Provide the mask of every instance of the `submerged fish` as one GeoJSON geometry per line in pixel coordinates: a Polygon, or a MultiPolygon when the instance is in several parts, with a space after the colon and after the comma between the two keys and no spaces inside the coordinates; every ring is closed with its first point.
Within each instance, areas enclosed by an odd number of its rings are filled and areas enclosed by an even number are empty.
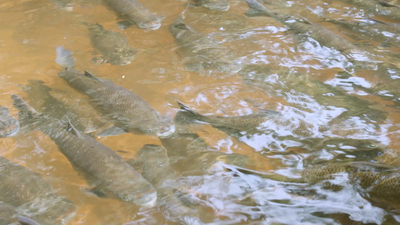
{"type": "Polygon", "coordinates": [[[374,20],[377,23],[373,24],[364,24],[360,22],[340,20],[329,19],[325,18],[325,21],[337,24],[350,30],[361,33],[364,37],[368,37],[371,40],[375,40],[381,42],[387,42],[400,43],[400,23],[385,23],[380,21],[374,20]]]}
{"type": "Polygon", "coordinates": [[[3,202],[0,202],[0,225],[44,225],[46,224],[36,222],[36,221],[30,218],[23,216],[19,215],[22,214],[18,212],[16,208],[10,205],[3,202]]]}
{"type": "Polygon", "coordinates": [[[189,153],[185,158],[175,163],[178,165],[185,171],[192,173],[196,173],[200,172],[200,174],[205,173],[212,173],[213,167],[219,163],[223,163],[225,164],[232,165],[240,167],[246,167],[250,164],[250,160],[248,156],[243,154],[233,153],[230,154],[221,152],[206,150],[208,151],[198,151],[189,153]]]}
{"type": "MultiPolygon", "coordinates": [[[[343,54],[344,56],[349,57],[350,55],[350,61],[355,61],[351,54],[360,54],[365,55],[364,52],[354,45],[349,41],[341,36],[336,34],[323,26],[304,20],[306,19],[300,20],[289,15],[283,14],[268,10],[260,3],[256,0],[246,0],[246,1],[250,8],[245,14],[250,17],[267,16],[275,19],[279,22],[283,23],[288,27],[290,31],[298,35],[306,35],[312,38],[323,46],[330,47],[335,49],[343,54]]],[[[361,62],[357,62],[357,65],[368,68],[372,68],[372,65],[367,64],[365,65],[361,62]]]]}
{"type": "Polygon", "coordinates": [[[226,0],[192,0],[193,4],[198,5],[196,6],[201,6],[208,9],[213,10],[227,11],[229,9],[230,5],[226,0]]]}
{"type": "Polygon", "coordinates": [[[326,106],[328,105],[346,109],[342,114],[330,122],[331,125],[343,119],[347,119],[358,115],[361,119],[366,117],[370,120],[375,121],[382,121],[386,119],[388,115],[388,113],[382,110],[374,108],[374,106],[380,106],[376,103],[361,99],[355,96],[349,95],[342,90],[317,80],[311,79],[309,75],[305,73],[292,72],[287,69],[274,70],[269,66],[249,65],[238,73],[242,75],[245,82],[259,88],[265,92],[270,93],[277,90],[281,93],[289,93],[293,90],[308,95],[321,105],[326,106]],[[274,74],[279,76],[279,82],[272,83],[264,81],[274,74]]]}
{"type": "Polygon", "coordinates": [[[142,174],[144,178],[154,185],[158,192],[158,204],[160,207],[171,220],[175,221],[179,221],[184,224],[185,224],[186,217],[193,217],[197,218],[197,214],[194,210],[184,205],[176,195],[175,196],[174,190],[180,187],[175,183],[179,176],[176,173],[170,166],[166,150],[162,146],[156,145],[144,145],[137,154],[137,163],[141,166],[142,174]]]}
{"type": "Polygon", "coordinates": [[[279,112],[271,110],[265,110],[254,113],[249,115],[241,116],[233,116],[229,117],[221,116],[205,116],[198,113],[181,103],[177,102],[181,109],[184,110],[185,115],[189,118],[203,122],[208,123],[215,127],[224,127],[233,129],[243,131],[256,128],[260,126],[265,122],[269,120],[273,120],[278,118],[282,116],[279,112]]]}
{"type": "Polygon", "coordinates": [[[68,128],[62,122],[38,113],[18,96],[13,94],[14,104],[21,112],[33,120],[41,121],[40,130],[46,134],[56,143],[60,150],[67,158],[73,166],[94,179],[98,184],[94,191],[106,195],[118,198],[124,201],[131,202],[143,206],[153,206],[157,198],[157,193],[149,182],[148,182],[118,155],[112,150],[91,137],[79,132],[70,123],[68,128]]]}
{"type": "Polygon", "coordinates": [[[5,158],[0,157],[0,201],[4,202],[14,207],[17,207],[28,214],[33,218],[44,222],[48,224],[62,224],[66,223],[75,216],[76,209],[74,203],[65,198],[55,194],[49,184],[44,181],[40,175],[16,163],[14,163],[5,158]]]}
{"type": "Polygon", "coordinates": [[[113,10],[117,13],[124,19],[125,19],[130,23],[136,23],[139,28],[146,29],[157,30],[161,25],[161,21],[165,18],[157,16],[155,13],[151,13],[143,4],[136,0],[104,0],[110,7],[113,10]]]}
{"type": "MultiPolygon", "coordinates": [[[[72,106],[68,106],[61,101],[57,99],[50,93],[52,89],[44,84],[44,82],[39,80],[28,80],[28,84],[22,87],[23,91],[28,94],[29,101],[31,106],[38,109],[41,109],[42,114],[46,115],[53,118],[66,122],[71,122],[80,132],[90,133],[104,125],[101,121],[95,118],[83,118],[81,111],[82,110],[76,111],[72,106]]],[[[29,126],[33,125],[31,121],[20,121],[25,126],[29,126]]]]}
{"type": "Polygon", "coordinates": [[[64,78],[70,86],[83,93],[89,96],[91,105],[99,112],[101,116],[111,122],[114,126],[103,131],[98,135],[100,136],[115,135],[127,132],[156,135],[159,137],[168,137],[174,133],[175,127],[171,119],[161,115],[155,110],[144,100],[139,96],[124,88],[113,83],[112,81],[99,78],[86,71],[83,74],[74,69],[67,68],[67,69],[60,71],[58,75],[64,78]]]}
{"type": "Polygon", "coordinates": [[[137,50],[130,47],[129,43],[127,38],[120,33],[104,29],[102,25],[96,24],[84,23],[87,27],[89,31],[90,36],[92,45],[98,52],[104,56],[104,61],[114,65],[125,65],[130,64],[134,57],[137,52],[137,50]]]}
{"type": "Polygon", "coordinates": [[[169,27],[172,36],[175,38],[175,42],[180,46],[177,51],[179,55],[183,58],[186,68],[191,71],[210,70],[222,72],[237,72],[242,68],[238,63],[234,62],[233,57],[230,50],[211,36],[197,31],[193,29],[185,24],[181,15],[180,14],[169,27]]]}
{"type": "Polygon", "coordinates": [[[375,0],[340,0],[343,2],[351,4],[360,7],[364,9],[368,12],[373,13],[380,16],[385,17],[392,19],[400,20],[400,7],[383,1],[375,0]]]}
{"type": "MultiPolygon", "coordinates": [[[[315,184],[321,182],[327,182],[335,178],[336,175],[340,173],[347,173],[349,180],[352,184],[358,184],[368,195],[366,196],[376,202],[382,202],[399,208],[400,198],[400,192],[398,191],[400,188],[400,171],[397,167],[379,164],[364,162],[352,162],[350,163],[337,163],[313,167],[305,169],[301,172],[301,177],[295,178],[288,177],[278,174],[259,174],[260,176],[265,178],[284,182],[297,183],[302,183],[315,184]]],[[[328,187],[332,187],[330,183],[325,183],[328,187]]]]}
{"type": "Polygon", "coordinates": [[[13,136],[17,134],[20,128],[20,124],[18,120],[9,115],[9,111],[7,108],[3,107],[0,106],[0,137],[8,137],[13,136]]]}

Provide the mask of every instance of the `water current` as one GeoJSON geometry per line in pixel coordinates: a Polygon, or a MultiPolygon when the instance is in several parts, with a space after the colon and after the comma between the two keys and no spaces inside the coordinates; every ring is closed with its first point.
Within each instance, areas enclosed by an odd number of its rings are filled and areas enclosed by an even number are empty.
{"type": "MultiPolygon", "coordinates": [[[[117,22],[121,20],[104,1],[96,0],[0,0],[0,105],[9,109],[12,116],[18,119],[18,111],[13,105],[12,95],[18,95],[46,117],[62,116],[66,112],[54,106],[55,102],[46,102],[46,97],[31,84],[46,85],[51,96],[67,108],[79,112],[77,117],[97,140],[114,151],[125,160],[138,159],[137,153],[146,144],[161,145],[167,150],[170,164],[176,176],[161,185],[170,191],[169,195],[177,196],[183,207],[195,212],[193,217],[186,215],[181,208],[165,207],[168,196],[159,196],[155,207],[143,207],[114,198],[99,196],[90,191],[95,186],[61,152],[56,144],[43,131],[31,130],[25,123],[16,135],[0,139],[0,155],[41,175],[51,186],[55,193],[72,201],[76,207],[76,213],[65,224],[115,225],[191,224],[400,224],[400,177],[398,152],[400,147],[399,81],[400,77],[400,31],[377,30],[375,35],[370,30],[359,32],[342,25],[337,21],[355,21],[360,28],[369,24],[400,23],[400,20],[377,8],[352,4],[359,1],[308,0],[277,1],[263,1],[264,7],[279,14],[290,15],[284,23],[275,18],[264,16],[253,17],[244,15],[250,9],[246,1],[228,0],[230,6],[228,11],[212,10],[179,0],[154,0],[140,1],[151,11],[164,18],[159,29],[141,29],[135,25],[122,30],[117,22]],[[206,117],[219,116],[225,117],[274,114],[258,124],[246,118],[223,125],[194,118],[186,120],[175,119],[176,135],[164,139],[153,135],[128,133],[112,136],[97,136],[98,131],[107,124],[90,104],[88,96],[70,87],[64,79],[57,75],[63,68],[56,63],[56,49],[60,46],[71,51],[78,71],[87,71],[100,78],[110,80],[136,94],[162,115],[173,119],[181,110],[176,100],[206,117]],[[169,27],[184,10],[183,20],[187,27],[216,39],[220,48],[229,49],[230,59],[241,70],[221,71],[207,67],[196,70],[187,67],[182,45],[171,34],[169,27]],[[122,66],[100,61],[101,55],[92,45],[86,23],[101,24],[105,29],[118,32],[127,38],[130,46],[138,51],[131,63],[122,66]],[[293,178],[305,177],[309,175],[300,171],[338,163],[348,163],[365,161],[368,168],[383,164],[391,167],[377,173],[389,174],[373,181],[370,186],[364,186],[347,171],[332,173],[315,182],[291,182],[267,176],[273,174],[293,178]],[[373,192],[374,185],[388,177],[397,175],[399,179],[389,185],[398,191],[391,196],[373,192]],[[297,23],[327,28],[331,33],[320,38],[314,36],[315,31],[298,32],[290,25],[297,23]],[[347,41],[353,44],[356,51],[339,50],[347,41]],[[336,34],[343,40],[333,45],[328,39],[336,34]]],[[[205,43],[192,52],[199,55],[211,43],[205,43]]],[[[223,57],[203,60],[210,64],[223,57]]],[[[137,171],[143,173],[141,167],[135,167],[137,171]]],[[[400,4],[394,0],[389,4],[400,4]]],[[[164,179],[160,173],[158,180],[164,179]]]]}

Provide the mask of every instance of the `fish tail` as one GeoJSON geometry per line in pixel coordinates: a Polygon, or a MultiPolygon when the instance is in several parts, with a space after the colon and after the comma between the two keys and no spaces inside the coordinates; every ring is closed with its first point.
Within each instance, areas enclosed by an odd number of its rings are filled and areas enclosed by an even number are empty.
{"type": "Polygon", "coordinates": [[[41,113],[38,112],[26,102],[19,96],[17,95],[11,95],[11,99],[13,100],[13,104],[20,112],[21,113],[25,114],[32,118],[36,118],[40,117],[41,113]]]}
{"type": "Polygon", "coordinates": [[[249,10],[244,13],[246,16],[251,17],[268,16],[270,16],[270,11],[266,9],[263,5],[256,0],[246,0],[246,2],[250,8],[249,10]]]}
{"type": "Polygon", "coordinates": [[[205,117],[203,116],[199,113],[196,112],[188,107],[182,103],[178,101],[177,102],[181,109],[185,111],[187,116],[188,116],[199,119],[200,118],[205,117]]]}
{"type": "Polygon", "coordinates": [[[55,61],[62,67],[66,69],[73,69],[75,62],[74,58],[72,57],[72,53],[70,50],[66,50],[63,46],[58,46],[56,49],[56,59],[55,61]]]}

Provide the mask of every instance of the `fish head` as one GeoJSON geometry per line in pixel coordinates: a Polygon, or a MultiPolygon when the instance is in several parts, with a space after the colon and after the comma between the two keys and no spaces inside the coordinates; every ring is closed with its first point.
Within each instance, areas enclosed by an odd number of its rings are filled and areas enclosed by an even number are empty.
{"type": "Polygon", "coordinates": [[[139,28],[143,29],[156,30],[161,27],[161,21],[165,18],[164,16],[160,17],[153,13],[154,14],[150,14],[152,15],[146,18],[143,18],[139,21],[136,22],[139,28]]]}
{"type": "Polygon", "coordinates": [[[152,207],[155,205],[157,198],[157,192],[150,183],[143,179],[139,181],[126,181],[123,183],[117,184],[113,184],[108,187],[113,192],[115,196],[126,202],[130,202],[137,205],[148,208],[152,207]]]}
{"type": "Polygon", "coordinates": [[[227,11],[230,7],[229,3],[225,0],[203,0],[201,4],[204,7],[211,10],[227,11]]]}

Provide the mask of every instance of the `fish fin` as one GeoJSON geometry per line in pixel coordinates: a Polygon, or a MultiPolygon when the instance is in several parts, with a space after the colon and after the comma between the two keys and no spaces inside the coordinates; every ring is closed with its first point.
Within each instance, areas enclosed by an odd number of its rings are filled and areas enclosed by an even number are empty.
{"type": "Polygon", "coordinates": [[[95,76],[89,72],[85,70],[84,73],[85,76],[89,78],[94,79],[94,80],[102,82],[103,81],[99,78],[95,76]]]}
{"type": "Polygon", "coordinates": [[[116,23],[118,28],[121,28],[119,29],[124,30],[132,26],[133,26],[133,24],[127,21],[120,21],[116,23]]]}
{"type": "Polygon", "coordinates": [[[42,114],[38,112],[26,102],[19,96],[17,95],[11,95],[12,100],[14,101],[13,103],[15,107],[19,110],[20,110],[21,113],[25,113],[32,117],[37,117],[41,115],[42,114]]]}
{"type": "Polygon", "coordinates": [[[67,116],[68,124],[68,130],[74,135],[78,137],[82,137],[82,134],[75,128],[67,116]]]}
{"type": "Polygon", "coordinates": [[[202,115],[194,111],[182,103],[175,99],[182,110],[186,111],[188,114],[194,117],[202,117],[202,115]]]}
{"type": "Polygon", "coordinates": [[[24,225],[42,225],[40,224],[44,225],[44,224],[36,222],[36,221],[30,218],[23,216],[18,216],[18,222],[24,225]]]}
{"type": "Polygon", "coordinates": [[[381,24],[388,24],[384,22],[373,18],[367,18],[367,19],[375,22],[381,24]]]}
{"type": "Polygon", "coordinates": [[[102,185],[99,185],[95,186],[91,188],[85,188],[81,191],[89,195],[94,195],[99,198],[106,198],[107,196],[107,194],[103,189],[102,185]]]}
{"type": "Polygon", "coordinates": [[[114,136],[126,133],[126,131],[119,127],[115,126],[110,126],[112,127],[109,127],[105,129],[104,129],[95,135],[100,136],[114,136]]]}
{"type": "Polygon", "coordinates": [[[58,46],[56,49],[56,63],[66,69],[73,68],[75,63],[75,59],[72,57],[72,53],[71,51],[66,49],[62,46],[58,46]]]}
{"type": "Polygon", "coordinates": [[[244,13],[246,16],[250,17],[267,16],[269,15],[269,11],[260,3],[256,0],[246,0],[246,2],[250,8],[249,10],[244,13]]]}
{"type": "Polygon", "coordinates": [[[381,0],[378,0],[380,5],[386,7],[393,7],[400,8],[400,6],[394,5],[381,0]]]}

